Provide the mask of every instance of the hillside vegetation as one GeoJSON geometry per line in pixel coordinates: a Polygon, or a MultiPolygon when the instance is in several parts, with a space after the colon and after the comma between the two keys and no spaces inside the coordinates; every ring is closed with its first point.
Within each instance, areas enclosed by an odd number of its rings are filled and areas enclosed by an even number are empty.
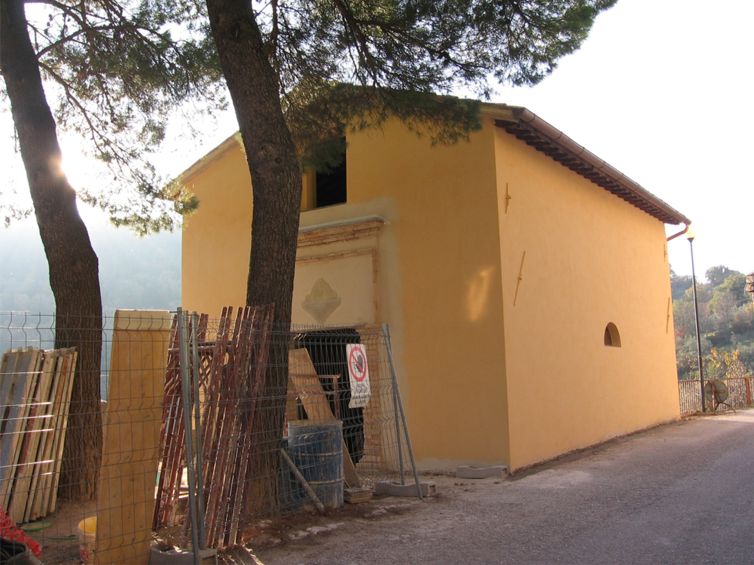
{"type": "MultiPolygon", "coordinates": [[[[180,305],[181,249],[180,233],[167,233],[141,238],[126,230],[116,230],[108,225],[92,230],[93,244],[99,256],[99,272],[102,291],[104,316],[112,316],[116,308],[172,309],[180,305]]],[[[54,302],[49,283],[48,269],[41,243],[33,225],[17,225],[6,230],[0,229],[0,264],[2,268],[2,283],[0,287],[0,311],[22,311],[46,314],[54,313],[54,302]]]]}
{"type": "MultiPolygon", "coordinates": [[[[754,374],[754,304],[750,295],[745,290],[745,275],[723,266],[709,268],[705,274],[707,282],[697,281],[701,341],[706,378],[733,377],[754,374]]],[[[679,276],[671,271],[671,277],[677,356],[678,378],[683,379],[698,378],[698,368],[693,299],[692,278],[688,276],[679,276]]]]}

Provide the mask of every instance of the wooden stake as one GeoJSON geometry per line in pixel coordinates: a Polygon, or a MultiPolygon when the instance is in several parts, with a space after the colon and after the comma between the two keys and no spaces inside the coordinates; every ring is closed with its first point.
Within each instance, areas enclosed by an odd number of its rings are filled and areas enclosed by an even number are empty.
{"type": "Polygon", "coordinates": [[[526,251],[523,251],[519,270],[515,290],[513,304],[515,307],[517,300],[520,285],[523,279],[523,270],[526,253],[526,251]]]}
{"type": "Polygon", "coordinates": [[[54,467],[50,482],[50,495],[47,513],[52,513],[56,510],[57,491],[59,483],[63,452],[66,438],[68,418],[70,410],[70,403],[75,375],[75,368],[78,355],[76,349],[70,348],[61,357],[59,368],[59,373],[61,381],[62,393],[57,411],[58,417],[56,418],[54,446],[53,451],[54,467]]]}

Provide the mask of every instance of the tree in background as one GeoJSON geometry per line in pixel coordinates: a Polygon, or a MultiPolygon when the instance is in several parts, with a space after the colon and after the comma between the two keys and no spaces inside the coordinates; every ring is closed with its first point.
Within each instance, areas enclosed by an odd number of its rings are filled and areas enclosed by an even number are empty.
{"type": "Polygon", "coordinates": [[[709,284],[716,287],[724,283],[725,280],[731,275],[737,273],[724,266],[723,265],[710,267],[705,273],[705,277],[709,284]]]}
{"type": "MultiPolygon", "coordinates": [[[[214,96],[217,76],[213,49],[207,49],[201,29],[203,14],[192,4],[152,1],[86,0],[1,0],[0,5],[0,65],[34,209],[49,268],[49,279],[56,306],[55,347],[78,347],[79,354],[60,484],[61,494],[75,499],[94,496],[101,452],[100,379],[102,312],[97,258],[77,208],[77,194],[62,171],[57,126],[76,132],[89,143],[90,153],[110,166],[118,190],[106,194],[80,186],[78,196],[110,213],[116,223],[130,223],[142,232],[171,226],[172,220],[164,203],[165,188],[146,156],[164,138],[165,116],[185,99],[214,96]],[[168,30],[181,24],[183,40],[174,40],[168,30]],[[56,102],[54,115],[47,101],[46,88],[56,102]]],[[[6,210],[6,220],[16,212],[6,210]]]]}
{"type": "Polygon", "coordinates": [[[693,284],[692,277],[688,275],[677,275],[671,268],[670,271],[672,300],[675,300],[681,297],[693,284]]]}
{"type": "Polygon", "coordinates": [[[705,361],[705,378],[710,379],[739,378],[745,377],[748,372],[746,367],[741,360],[741,356],[739,351],[735,350],[731,352],[719,350],[713,346],[705,361]]]}
{"type": "MultiPolygon", "coordinates": [[[[698,283],[699,312],[703,358],[705,373],[708,377],[740,376],[744,373],[754,374],[754,306],[745,290],[745,276],[741,273],[723,266],[709,268],[705,275],[708,283],[698,283]]],[[[678,373],[679,379],[698,378],[697,358],[692,290],[686,277],[680,277],[671,271],[671,285],[673,292],[673,301],[678,373]]]]}
{"type": "MultiPolygon", "coordinates": [[[[464,86],[483,98],[490,94],[490,79],[521,84],[535,84],[554,69],[557,59],[578,49],[599,13],[614,4],[616,0],[466,0],[416,0],[401,2],[390,0],[206,0],[212,33],[239,125],[253,188],[252,244],[247,289],[248,304],[275,304],[275,327],[284,332],[289,329],[301,198],[300,156],[306,151],[343,136],[345,129],[371,127],[394,115],[417,129],[428,128],[436,141],[455,141],[479,124],[476,103],[434,96],[464,86]]],[[[287,375],[287,351],[281,346],[271,361],[274,367],[262,395],[280,399],[270,410],[269,428],[256,434],[273,443],[281,433],[287,375]]]]}

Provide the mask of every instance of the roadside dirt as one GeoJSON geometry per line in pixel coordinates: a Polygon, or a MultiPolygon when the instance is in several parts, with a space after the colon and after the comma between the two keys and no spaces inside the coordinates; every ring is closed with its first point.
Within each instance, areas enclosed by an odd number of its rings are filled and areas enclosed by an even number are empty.
{"type": "Polygon", "coordinates": [[[28,534],[42,546],[41,560],[46,564],[79,565],[79,544],[77,532],[77,526],[80,520],[95,513],[96,505],[94,501],[87,503],[74,503],[66,501],[59,501],[56,512],[38,521],[25,525],[28,534]]]}
{"type": "MultiPolygon", "coordinates": [[[[401,524],[416,521],[418,513],[432,515],[433,527],[438,527],[438,520],[444,519],[449,527],[454,519],[440,510],[474,492],[480,493],[503,483],[507,479],[458,479],[452,476],[434,474],[422,476],[421,481],[433,481],[437,486],[437,495],[420,501],[416,498],[390,497],[376,497],[367,503],[345,506],[341,509],[322,515],[314,513],[299,514],[262,525],[261,529],[249,538],[247,543],[261,563],[302,563],[306,561],[304,549],[325,545],[332,547],[345,546],[355,537],[359,536],[363,528],[376,526],[390,532],[396,539],[401,536],[401,524]]],[[[388,544],[391,536],[386,536],[388,544]]]]}

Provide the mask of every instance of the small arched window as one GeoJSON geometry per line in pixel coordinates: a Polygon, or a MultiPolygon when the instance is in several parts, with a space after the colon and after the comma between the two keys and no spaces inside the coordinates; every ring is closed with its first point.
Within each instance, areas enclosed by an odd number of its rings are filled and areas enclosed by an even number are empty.
{"type": "Polygon", "coordinates": [[[617,327],[614,323],[610,322],[605,328],[604,335],[604,345],[614,347],[621,347],[621,340],[619,332],[617,327]]]}

